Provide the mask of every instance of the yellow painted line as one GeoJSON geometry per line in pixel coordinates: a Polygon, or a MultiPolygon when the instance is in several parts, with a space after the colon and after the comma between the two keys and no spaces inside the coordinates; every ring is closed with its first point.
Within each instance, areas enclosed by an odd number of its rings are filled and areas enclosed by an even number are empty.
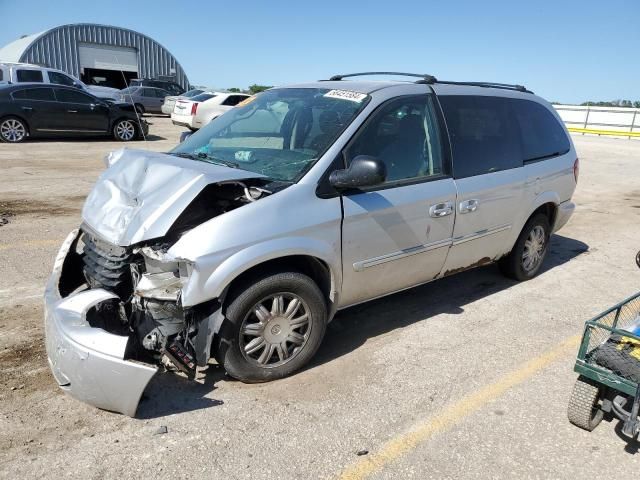
{"type": "Polygon", "coordinates": [[[464,397],[459,401],[444,408],[441,412],[418,425],[413,429],[392,439],[382,446],[380,450],[367,457],[363,458],[345,469],[340,476],[340,480],[360,480],[380,470],[390,463],[411,451],[421,443],[433,436],[449,429],[460,422],[466,417],[479,410],[487,404],[495,400],[508,390],[522,383],[552,363],[570,352],[575,350],[581,337],[575,336],[564,341],[546,353],[523,364],[520,368],[505,375],[495,382],[480,389],[464,397]]]}
{"type": "Polygon", "coordinates": [[[44,239],[40,240],[36,240],[18,241],[14,243],[8,244],[0,244],[0,251],[6,250],[19,249],[27,247],[49,246],[54,245],[61,245],[64,239],[44,239]]]}
{"type": "Polygon", "coordinates": [[[640,132],[638,131],[631,132],[627,131],[617,131],[607,130],[589,129],[572,127],[568,127],[569,132],[584,133],[601,135],[624,136],[640,137],[640,132]]]}

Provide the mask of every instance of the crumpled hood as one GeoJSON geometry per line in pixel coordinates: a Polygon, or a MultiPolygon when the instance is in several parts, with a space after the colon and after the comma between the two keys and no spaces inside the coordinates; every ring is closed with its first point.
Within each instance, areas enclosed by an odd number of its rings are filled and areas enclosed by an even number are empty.
{"type": "Polygon", "coordinates": [[[105,240],[117,245],[126,246],[165,235],[177,218],[205,186],[214,183],[264,177],[260,174],[178,157],[166,154],[137,150],[122,149],[110,154],[109,161],[111,165],[100,177],[86,200],[82,213],[83,223],[105,240]]]}

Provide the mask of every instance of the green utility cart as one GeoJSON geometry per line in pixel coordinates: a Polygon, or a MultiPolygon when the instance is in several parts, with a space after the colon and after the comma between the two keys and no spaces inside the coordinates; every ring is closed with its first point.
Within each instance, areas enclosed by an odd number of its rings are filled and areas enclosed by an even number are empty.
{"type": "Polygon", "coordinates": [[[622,432],[633,439],[640,430],[638,415],[640,404],[640,335],[640,292],[586,322],[583,336],[574,369],[579,374],[570,399],[568,409],[568,416],[571,423],[590,432],[601,422],[604,412],[612,412],[624,422],[622,432]]]}

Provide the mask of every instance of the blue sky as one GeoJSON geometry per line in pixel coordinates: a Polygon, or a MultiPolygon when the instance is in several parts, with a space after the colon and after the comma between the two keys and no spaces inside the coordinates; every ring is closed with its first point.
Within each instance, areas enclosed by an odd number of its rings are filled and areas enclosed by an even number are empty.
{"type": "Polygon", "coordinates": [[[392,70],[430,73],[442,79],[492,81],[523,84],[548,99],[564,102],[622,99],[640,100],[640,62],[637,54],[640,43],[640,0],[581,1],[567,0],[518,2],[513,0],[456,1],[402,0],[357,2],[325,0],[215,2],[209,1],[138,1],[0,0],[0,46],[24,35],[66,23],[89,22],[127,27],[151,36],[171,51],[185,69],[192,83],[223,87],[245,87],[252,83],[274,85],[327,78],[330,74],[370,70],[392,70]]]}

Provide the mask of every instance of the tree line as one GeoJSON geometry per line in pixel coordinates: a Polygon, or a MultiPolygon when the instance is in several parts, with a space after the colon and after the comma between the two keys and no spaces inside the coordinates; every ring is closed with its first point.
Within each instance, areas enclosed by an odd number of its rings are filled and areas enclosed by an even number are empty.
{"type": "Polygon", "coordinates": [[[253,84],[254,85],[250,85],[247,89],[241,89],[237,87],[232,87],[227,89],[227,91],[231,92],[240,93],[246,93],[254,95],[268,89],[272,88],[272,86],[267,86],[263,85],[253,84]]]}
{"type": "MultiPolygon", "coordinates": [[[[617,99],[618,100],[606,101],[589,101],[579,104],[579,106],[584,106],[607,107],[617,107],[636,108],[640,108],[640,100],[636,101],[617,99]]],[[[562,104],[562,102],[552,102],[552,104],[562,104]]]]}

